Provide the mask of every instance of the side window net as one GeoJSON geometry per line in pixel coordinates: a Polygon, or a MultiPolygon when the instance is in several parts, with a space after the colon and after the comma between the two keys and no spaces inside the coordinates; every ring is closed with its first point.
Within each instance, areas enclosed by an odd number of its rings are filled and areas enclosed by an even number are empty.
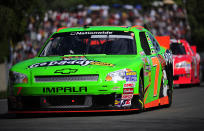
{"type": "Polygon", "coordinates": [[[153,36],[149,33],[147,34],[149,35],[153,45],[156,51],[159,52],[160,50],[160,46],[159,45],[153,36]]]}
{"type": "Polygon", "coordinates": [[[139,33],[141,44],[141,45],[146,55],[151,55],[151,52],[149,47],[148,42],[146,38],[145,32],[141,32],[139,33]]]}

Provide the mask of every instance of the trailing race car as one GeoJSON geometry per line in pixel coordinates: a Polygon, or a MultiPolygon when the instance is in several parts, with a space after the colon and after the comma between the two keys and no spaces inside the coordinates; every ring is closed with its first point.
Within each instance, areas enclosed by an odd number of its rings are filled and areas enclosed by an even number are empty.
{"type": "MultiPolygon", "coordinates": [[[[174,82],[173,82],[175,85],[180,84],[178,85],[191,84],[199,84],[200,82],[200,77],[199,73],[200,67],[200,58],[199,54],[196,53],[196,49],[194,49],[194,52],[187,41],[183,39],[179,40],[171,40],[170,48],[172,51],[173,55],[174,67],[174,71],[173,76],[174,82]]],[[[193,48],[195,48],[194,46],[193,48]]]]}
{"type": "Polygon", "coordinates": [[[120,111],[125,111],[140,110],[161,105],[165,105],[170,106],[172,102],[172,88],[173,82],[172,75],[172,54],[159,45],[152,34],[147,30],[139,26],[125,27],[103,26],[67,28],[62,28],[55,32],[50,37],[45,43],[42,49],[36,57],[14,65],[10,70],[10,82],[8,104],[10,113],[43,113],[66,112],[97,112],[120,111]]]}
{"type": "Polygon", "coordinates": [[[200,56],[198,52],[197,54],[197,47],[194,45],[191,46],[191,47],[193,54],[194,58],[195,56],[194,62],[195,60],[195,68],[194,66],[195,70],[194,75],[194,80],[193,78],[192,84],[200,85],[200,83],[202,80],[202,71],[201,66],[200,62],[201,64],[200,60],[200,56]]]}

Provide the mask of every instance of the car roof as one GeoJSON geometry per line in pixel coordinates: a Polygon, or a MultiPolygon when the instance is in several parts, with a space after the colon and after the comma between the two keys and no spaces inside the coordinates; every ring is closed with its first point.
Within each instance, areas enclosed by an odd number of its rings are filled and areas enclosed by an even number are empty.
{"type": "Polygon", "coordinates": [[[85,26],[83,27],[69,27],[71,28],[63,27],[58,29],[57,32],[54,33],[58,33],[66,32],[81,31],[102,31],[106,30],[104,31],[110,31],[108,30],[113,31],[137,31],[142,32],[140,31],[145,31],[150,32],[143,27],[141,26],[85,26]]]}

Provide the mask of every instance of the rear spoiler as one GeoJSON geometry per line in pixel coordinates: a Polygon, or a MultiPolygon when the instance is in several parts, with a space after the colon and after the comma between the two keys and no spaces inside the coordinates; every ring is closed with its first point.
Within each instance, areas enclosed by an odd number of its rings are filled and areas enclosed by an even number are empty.
{"type": "Polygon", "coordinates": [[[161,46],[166,49],[170,49],[170,36],[155,36],[156,39],[160,45],[161,46]]]}

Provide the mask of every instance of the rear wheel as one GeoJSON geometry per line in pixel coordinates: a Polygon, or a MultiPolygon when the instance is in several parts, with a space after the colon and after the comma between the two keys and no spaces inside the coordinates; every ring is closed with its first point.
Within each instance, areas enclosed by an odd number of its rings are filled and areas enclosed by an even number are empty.
{"type": "Polygon", "coordinates": [[[167,92],[169,104],[167,104],[167,107],[170,107],[172,104],[172,91],[173,93],[172,89],[169,89],[167,92]]]}
{"type": "Polygon", "coordinates": [[[170,103],[166,106],[169,107],[172,105],[172,99],[173,95],[172,97],[173,91],[173,69],[171,64],[171,70],[170,75],[167,75],[168,81],[168,88],[167,93],[169,102],[170,103]]]}
{"type": "Polygon", "coordinates": [[[163,74],[162,79],[163,77],[162,81],[162,85],[163,97],[166,96],[168,96],[168,103],[170,103],[165,106],[170,107],[172,103],[172,95],[173,91],[172,88],[173,84],[173,80],[170,79],[172,79],[170,74],[166,74],[166,70],[163,70],[163,74]],[[165,84],[165,81],[168,80],[168,83],[165,84]]]}

